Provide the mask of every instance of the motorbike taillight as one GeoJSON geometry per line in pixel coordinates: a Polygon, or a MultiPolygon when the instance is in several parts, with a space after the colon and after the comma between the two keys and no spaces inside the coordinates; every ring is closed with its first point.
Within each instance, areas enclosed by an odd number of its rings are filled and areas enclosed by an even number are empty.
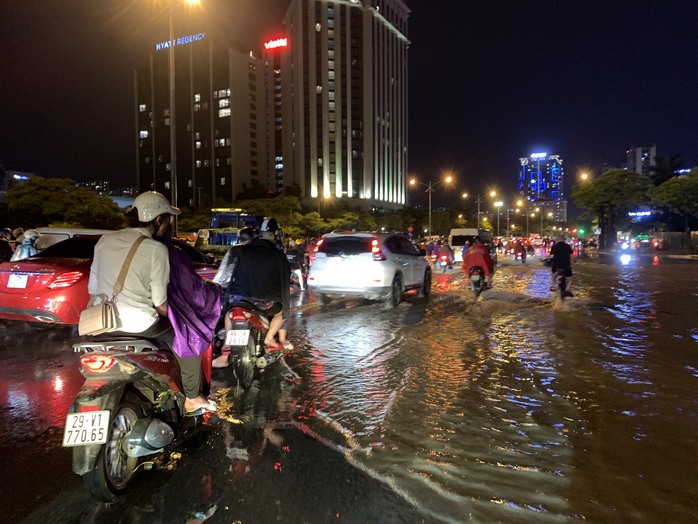
{"type": "Polygon", "coordinates": [[[83,355],[80,360],[82,368],[86,371],[92,373],[104,373],[110,370],[116,363],[116,359],[109,355],[89,355],[83,355]]]}
{"type": "Polygon", "coordinates": [[[239,307],[235,307],[229,312],[229,316],[230,320],[235,321],[246,321],[252,317],[252,313],[245,309],[239,307]]]}

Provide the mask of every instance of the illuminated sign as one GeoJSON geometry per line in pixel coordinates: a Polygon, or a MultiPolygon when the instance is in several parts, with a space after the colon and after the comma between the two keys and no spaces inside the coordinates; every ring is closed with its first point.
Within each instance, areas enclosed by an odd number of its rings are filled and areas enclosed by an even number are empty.
{"type": "Polygon", "coordinates": [[[532,159],[543,158],[547,157],[547,153],[543,152],[541,153],[535,153],[531,154],[531,157],[532,159]]]}
{"type": "Polygon", "coordinates": [[[188,44],[198,41],[203,40],[205,36],[205,33],[200,33],[189,35],[172,40],[168,40],[163,42],[157,43],[155,46],[156,51],[167,49],[171,47],[188,44]]]}
{"type": "Polygon", "coordinates": [[[288,39],[286,38],[277,38],[279,39],[274,39],[264,43],[264,47],[268,50],[277,48],[282,47],[286,47],[288,44],[288,39]]]}
{"type": "Polygon", "coordinates": [[[650,211],[633,211],[635,212],[630,212],[629,211],[628,216],[635,217],[644,217],[651,216],[652,212],[650,211]]]}

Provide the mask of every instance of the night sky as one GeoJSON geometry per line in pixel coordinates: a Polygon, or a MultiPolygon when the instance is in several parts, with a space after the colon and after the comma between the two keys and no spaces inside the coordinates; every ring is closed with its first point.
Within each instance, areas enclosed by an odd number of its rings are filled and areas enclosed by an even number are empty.
{"type": "MultiPolygon", "coordinates": [[[[620,166],[628,146],[656,143],[659,156],[679,154],[689,167],[698,165],[698,7],[694,1],[672,0],[524,1],[406,0],[412,12],[409,21],[409,173],[425,182],[438,180],[445,169],[456,173],[457,189],[439,188],[433,198],[454,199],[464,190],[474,194],[494,185],[502,194],[514,192],[519,157],[539,151],[562,155],[568,188],[582,170],[595,173],[603,163],[620,166]]],[[[0,20],[1,67],[0,94],[0,164],[6,169],[26,170],[47,177],[68,177],[79,180],[107,179],[123,186],[135,183],[135,157],[133,141],[133,70],[147,55],[155,41],[166,39],[167,19],[158,15],[150,0],[4,0],[0,20]]],[[[198,15],[229,23],[218,29],[229,36],[252,30],[266,35],[273,30],[263,13],[273,11],[274,0],[201,0],[210,12],[198,15]]]]}

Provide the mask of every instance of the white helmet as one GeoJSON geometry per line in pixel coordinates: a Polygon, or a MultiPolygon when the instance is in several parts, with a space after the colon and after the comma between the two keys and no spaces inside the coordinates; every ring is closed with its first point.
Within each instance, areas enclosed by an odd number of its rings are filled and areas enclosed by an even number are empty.
{"type": "Polygon", "coordinates": [[[27,239],[36,239],[40,236],[38,231],[34,229],[30,229],[24,232],[24,238],[27,239]]]}
{"type": "Polygon", "coordinates": [[[149,222],[153,220],[158,216],[164,214],[178,215],[181,213],[180,209],[171,205],[165,196],[157,192],[149,191],[138,195],[135,199],[133,205],[138,211],[138,219],[142,222],[149,222]]]}

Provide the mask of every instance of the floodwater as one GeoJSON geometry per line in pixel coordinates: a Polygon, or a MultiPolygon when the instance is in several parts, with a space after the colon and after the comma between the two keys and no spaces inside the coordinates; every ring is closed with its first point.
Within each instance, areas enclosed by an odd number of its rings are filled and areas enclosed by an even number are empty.
{"type": "Polygon", "coordinates": [[[573,298],[560,302],[551,289],[551,272],[532,257],[525,266],[504,265],[495,278],[494,288],[475,301],[460,276],[435,274],[434,293],[427,304],[416,300],[401,304],[397,311],[386,311],[375,305],[341,309],[302,318],[296,335],[309,342],[299,349],[298,373],[305,377],[298,394],[319,425],[333,426],[340,436],[335,442],[352,464],[379,478],[420,509],[429,520],[452,522],[561,522],[570,520],[656,522],[695,522],[698,517],[698,333],[695,313],[698,309],[698,264],[636,255],[626,264],[610,256],[583,260],[574,265],[573,298]]]}
{"type": "Polygon", "coordinates": [[[159,467],[138,479],[138,487],[110,506],[94,504],[71,469],[70,451],[60,446],[65,414],[82,381],[67,333],[59,330],[36,331],[25,326],[4,326],[0,356],[0,515],[7,521],[125,522],[138,521],[186,522],[191,509],[219,508],[209,522],[453,522],[698,522],[698,310],[698,262],[633,255],[625,265],[615,256],[584,258],[574,265],[573,298],[561,302],[552,286],[551,272],[533,257],[522,267],[505,258],[491,289],[475,301],[459,270],[435,273],[431,297],[426,300],[411,295],[393,311],[368,301],[342,300],[321,307],[310,293],[294,295],[292,330],[296,351],[267,372],[251,397],[234,398],[223,374],[214,374],[214,394],[220,409],[196,437],[159,467]]]}

